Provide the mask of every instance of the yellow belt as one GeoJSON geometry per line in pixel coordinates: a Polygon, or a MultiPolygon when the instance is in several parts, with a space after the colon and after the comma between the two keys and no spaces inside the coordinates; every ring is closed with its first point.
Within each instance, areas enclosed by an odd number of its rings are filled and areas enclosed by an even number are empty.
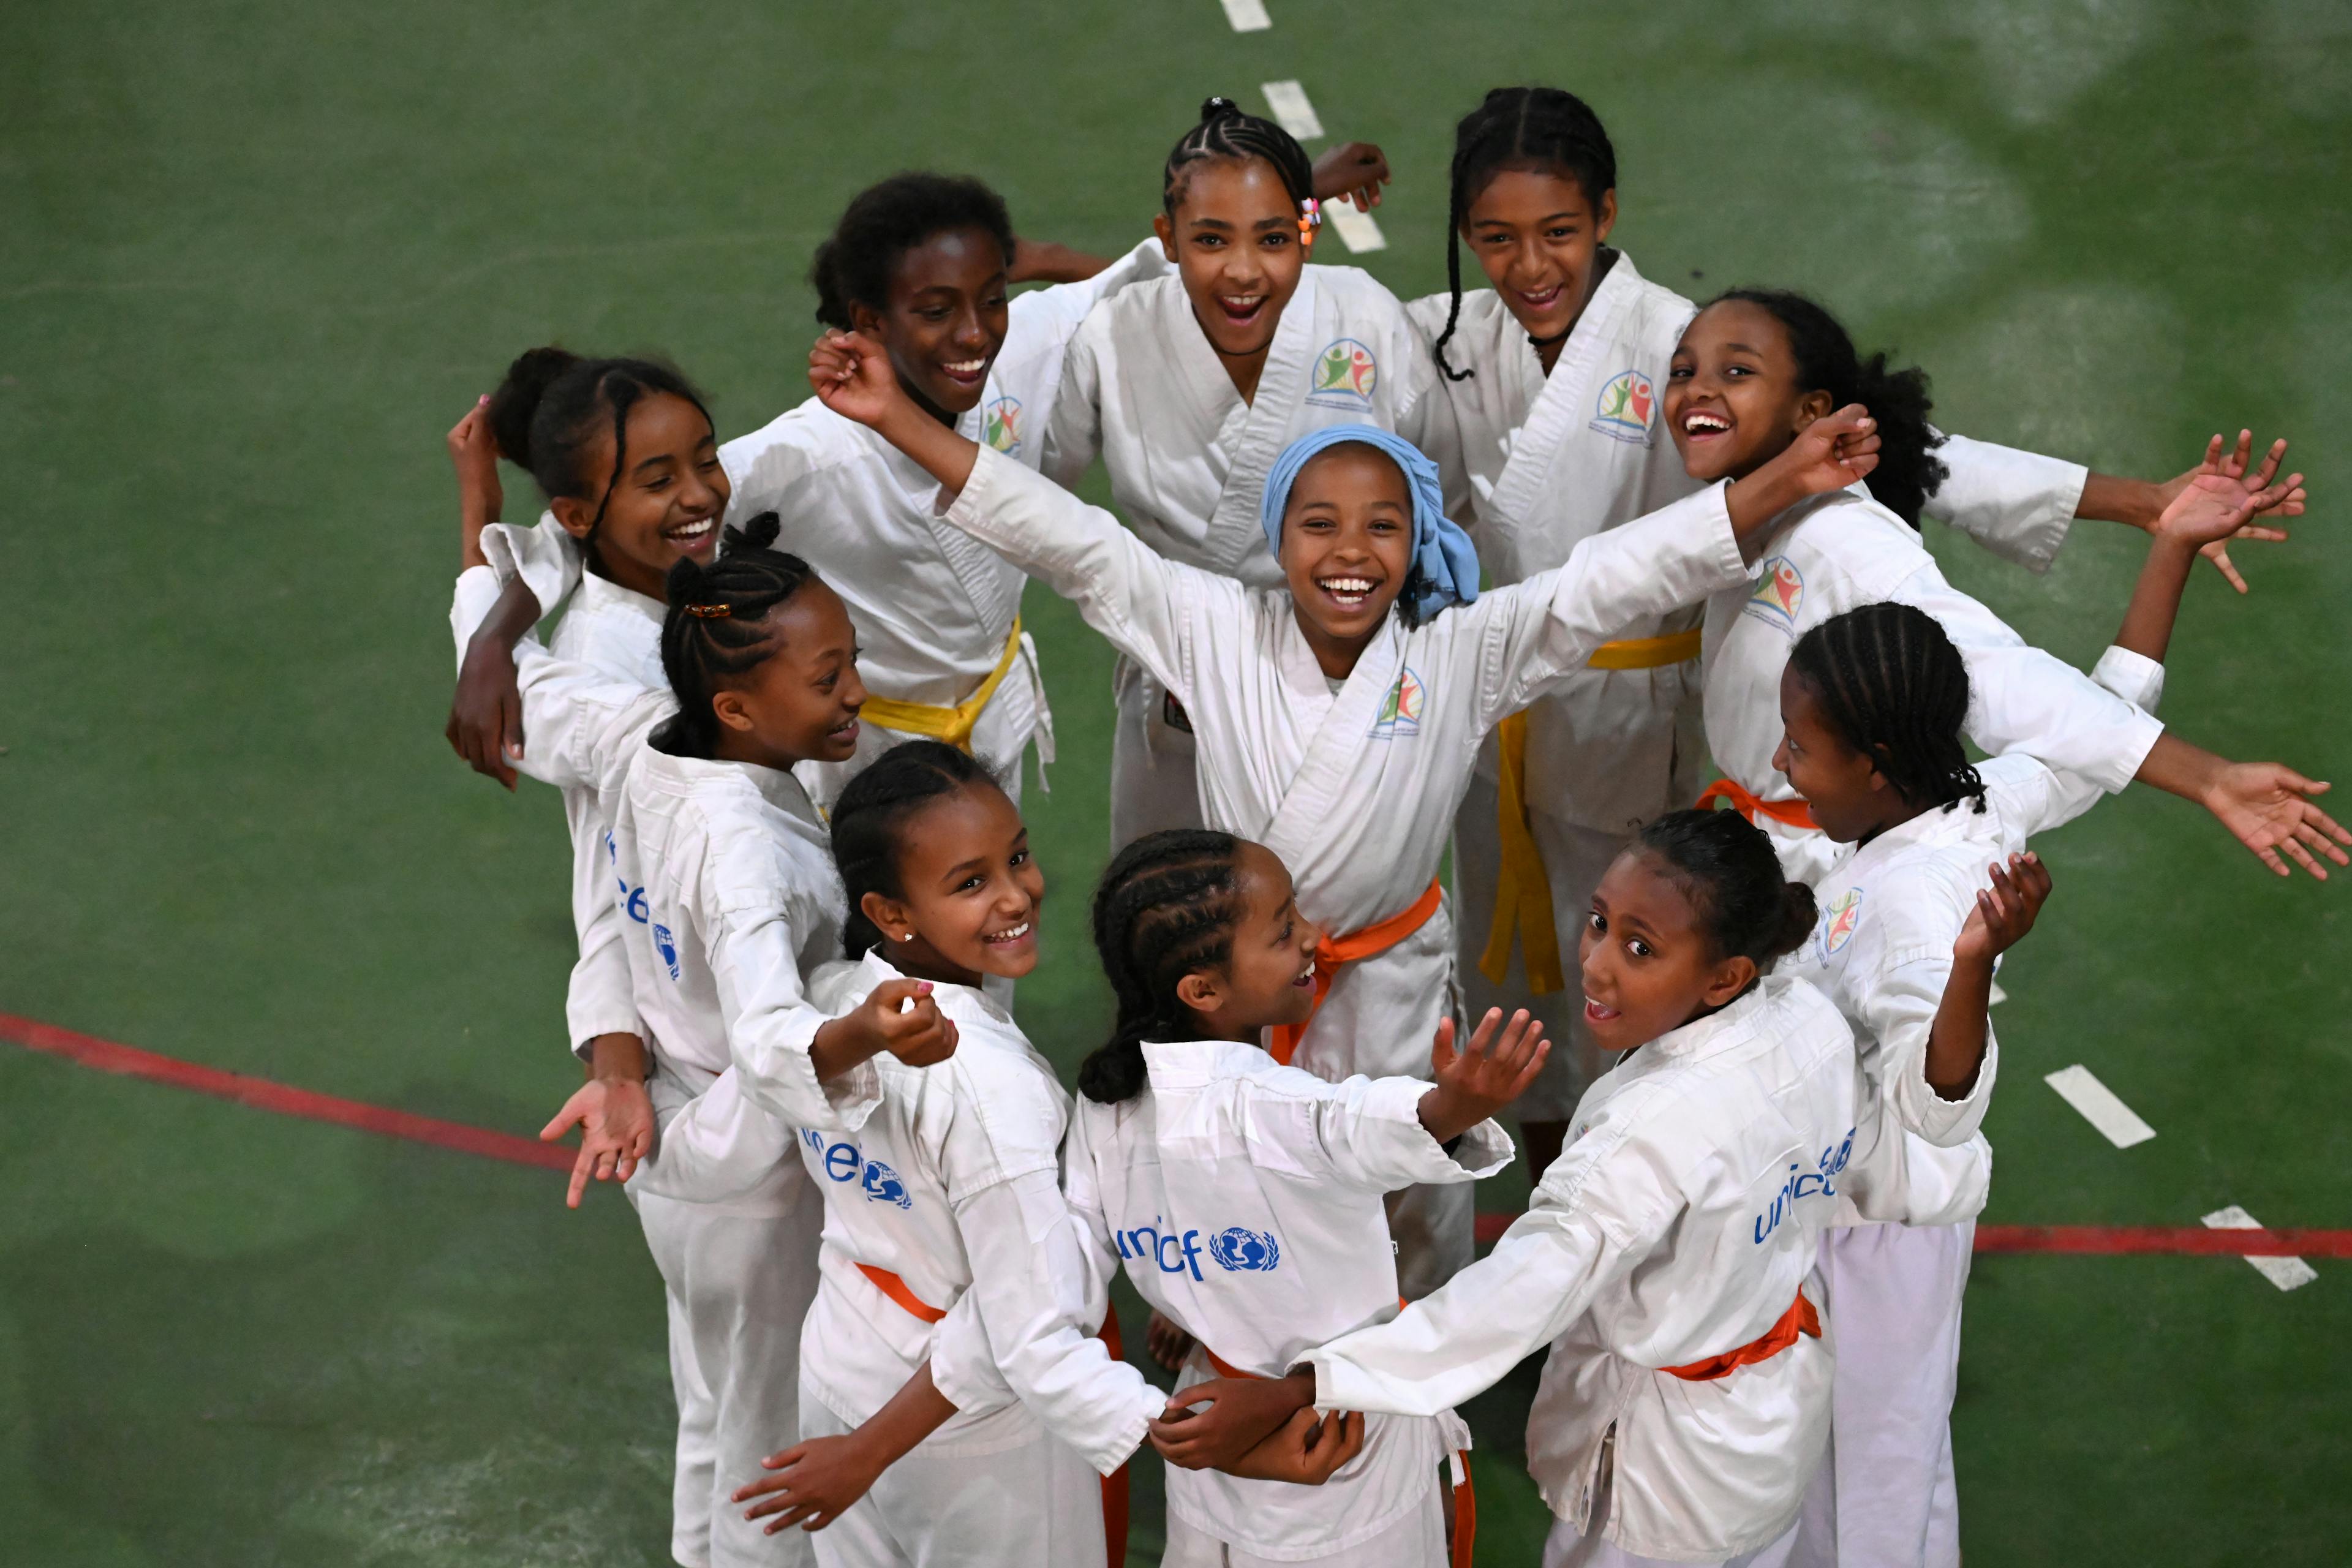
{"type": "MultiPolygon", "coordinates": [[[[1505,719],[1496,729],[1499,756],[1498,826],[1500,865],[1488,942],[1478,963],[1482,974],[1497,985],[1506,980],[1515,932],[1520,943],[1531,993],[1545,995],[1564,988],[1562,963],[1548,875],[1528,816],[1526,756],[1528,721],[1525,710],[1505,719]]],[[[1692,631],[1603,644],[1587,659],[1589,668],[1615,670],[1664,668],[1700,657],[1701,631],[1692,631]]]]}
{"type": "Polygon", "coordinates": [[[970,752],[971,733],[982,713],[1021,654],[1022,621],[1016,614],[999,662],[968,700],[950,708],[914,703],[869,695],[860,712],[864,719],[888,730],[940,740],[970,752]]]}

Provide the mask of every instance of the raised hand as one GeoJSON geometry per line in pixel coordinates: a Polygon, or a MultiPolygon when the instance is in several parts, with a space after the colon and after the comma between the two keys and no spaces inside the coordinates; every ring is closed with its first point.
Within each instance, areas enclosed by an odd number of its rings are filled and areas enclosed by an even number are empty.
{"type": "Polygon", "coordinates": [[[1434,1087],[1423,1096],[1417,1108],[1423,1127],[1440,1143],[1452,1141],[1514,1101],[1533,1081],[1549,1054],[1550,1043],[1543,1037],[1543,1025],[1522,1009],[1514,1014],[1506,1026],[1499,1008],[1490,1008],[1474,1032],[1465,1050],[1454,1050],[1455,1025],[1449,1017],[1439,1022],[1431,1058],[1434,1087]]]}
{"type": "Polygon", "coordinates": [[[627,1182],[641,1161],[651,1152],[656,1124],[654,1111],[643,1082],[594,1078],[577,1089],[539,1135],[542,1142],[558,1142],[576,1124],[583,1133],[571,1177],[566,1201],[569,1207],[578,1208],[590,1180],[627,1182]]]}
{"type": "Polygon", "coordinates": [[[1391,180],[1391,169],[1381,148],[1370,142],[1349,142],[1330,148],[1315,160],[1312,172],[1312,193],[1322,202],[1346,199],[1366,212],[1381,204],[1381,187],[1391,180]]]}
{"type": "Polygon", "coordinates": [[[478,542],[483,528],[501,520],[503,499],[498,469],[498,450],[488,425],[488,395],[485,394],[446,435],[446,441],[460,489],[461,565],[464,569],[488,563],[478,542]]]}
{"type": "Polygon", "coordinates": [[[2340,866],[2352,865],[2352,859],[2340,846],[2352,846],[2352,837],[2308,798],[2326,793],[2331,785],[2308,779],[2283,764],[2272,763],[2238,763],[2222,766],[2202,791],[2202,802],[2234,836],[2281,877],[2292,875],[2283,855],[2322,881],[2329,874],[2312,851],[2340,866]]]}
{"type": "Polygon", "coordinates": [[[1954,947],[1955,960],[1989,963],[2030,931],[2053,885],[2051,874],[2036,854],[2011,855],[2006,866],[1997,863],[1990,868],[1991,886],[1978,892],[1975,904],[1954,947]]]}
{"type": "Polygon", "coordinates": [[[762,1460],[762,1468],[773,1473],[734,1492],[731,1500],[740,1503],[759,1500],[743,1516],[748,1520],[770,1519],[763,1532],[772,1535],[798,1523],[810,1531],[821,1531],[866,1494],[886,1466],[874,1446],[856,1434],[811,1438],[762,1460]]]}
{"type": "Polygon", "coordinates": [[[950,1058],[959,1038],[956,1026],[940,1012],[931,982],[902,979],[884,983],[843,1020],[856,1028],[874,1047],[866,1055],[887,1052],[908,1066],[924,1068],[950,1058]]]}
{"type": "Polygon", "coordinates": [[[1876,468],[1881,439],[1874,421],[1862,404],[1849,404],[1801,430],[1789,447],[1766,467],[1788,466],[1784,471],[1806,495],[1816,494],[1843,488],[1865,477],[1876,468]]]}
{"type": "Polygon", "coordinates": [[[2205,548],[2242,535],[2282,542],[2289,536],[2284,529],[2270,527],[2248,530],[2247,521],[2266,509],[2283,504],[2286,496],[2301,493],[2302,476],[2298,473],[2274,484],[2249,491],[2238,481],[2219,474],[2197,474],[2168,502],[2151,531],[2157,537],[2205,548]]]}
{"type": "Polygon", "coordinates": [[[1303,1485],[1321,1485],[1361,1451],[1365,1434],[1364,1416],[1356,1413],[1333,1412],[1318,1418],[1311,1408],[1296,1412],[1286,1423],[1234,1463],[1222,1468],[1229,1474],[1244,1479],[1279,1480],[1303,1485]]]}
{"type": "Polygon", "coordinates": [[[826,406],[843,416],[871,426],[878,426],[905,397],[885,352],[864,334],[828,330],[811,349],[809,376],[814,392],[826,406]]]}
{"type": "MultiPolygon", "coordinates": [[[[2149,531],[2161,532],[2161,521],[2182,494],[2202,479],[2219,478],[2263,499],[2251,513],[2276,521],[2302,515],[2307,500],[2300,474],[2293,476],[2280,487],[2271,482],[2289,447],[2284,437],[2273,441],[2262,462],[2250,476],[2252,439],[2251,429],[2242,429],[2233,448],[2225,448],[2224,436],[2213,435],[2199,466],[2155,488],[2160,514],[2149,531]]],[[[2244,521],[2232,534],[2202,542],[2200,551],[2240,595],[2249,587],[2230,559],[2226,546],[2230,538],[2277,542],[2289,537],[2283,529],[2244,521]]]]}

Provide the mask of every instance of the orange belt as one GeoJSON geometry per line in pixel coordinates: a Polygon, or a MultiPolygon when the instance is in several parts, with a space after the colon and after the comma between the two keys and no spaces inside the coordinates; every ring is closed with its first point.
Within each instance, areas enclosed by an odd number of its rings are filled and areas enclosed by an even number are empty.
{"type": "Polygon", "coordinates": [[[1718,801],[1727,801],[1752,824],[1759,814],[1789,826],[1810,830],[1819,830],[1806,802],[1801,799],[1764,800],[1734,780],[1720,777],[1706,788],[1694,805],[1704,810],[1718,801]]]}
{"type": "Polygon", "coordinates": [[[1327,935],[1318,946],[1314,965],[1314,1000],[1307,1022],[1275,1027],[1269,1052],[1278,1063],[1288,1065],[1312,1018],[1326,998],[1337,971],[1344,964],[1366,959],[1394,947],[1424,925],[1441,905],[1442,888],[1435,876],[1422,895],[1406,910],[1356,931],[1335,938],[1327,935]]]}
{"type": "MultiPolygon", "coordinates": [[[[1454,1484],[1454,1519],[1449,1568],[1472,1568],[1476,1521],[1475,1504],[1467,1450],[1457,1450],[1454,1461],[1462,1478],[1454,1484]]],[[[1203,1344],[1200,1348],[1212,1369],[1223,1378],[1259,1380],[1261,1375],[1234,1367],[1203,1344]]],[[[1406,1305],[1401,1298],[1399,1307],[1406,1305]]]]}
{"type": "Polygon", "coordinates": [[[1801,1335],[1821,1338],[1821,1328],[1815,1305],[1800,1291],[1790,1309],[1760,1337],[1735,1350],[1695,1363],[1657,1369],[1681,1379],[1696,1382],[1720,1379],[1739,1367],[1763,1362],[1791,1347],[1801,1335]]]}
{"type": "MultiPolygon", "coordinates": [[[[1128,1466],[1124,1465],[1100,1481],[1108,1568],[1122,1568],[1126,1559],[1129,1520],[1129,1478],[1128,1466]]],[[[935,1324],[943,1320],[947,1313],[919,1300],[896,1272],[858,1261],[856,1268],[896,1304],[923,1322],[935,1324]]],[[[1123,1343],[1114,1305],[1109,1305],[1097,1335],[1113,1362],[1124,1360],[1123,1343]]]]}

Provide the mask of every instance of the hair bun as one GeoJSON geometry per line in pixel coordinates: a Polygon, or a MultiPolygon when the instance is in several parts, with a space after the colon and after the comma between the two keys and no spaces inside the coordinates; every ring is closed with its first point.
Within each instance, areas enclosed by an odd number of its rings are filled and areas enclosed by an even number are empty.
{"type": "Polygon", "coordinates": [[[755,515],[739,527],[728,527],[722,537],[723,553],[732,553],[745,550],[768,550],[773,545],[781,531],[781,520],[778,511],[772,510],[755,515]]]}
{"type": "Polygon", "coordinates": [[[1199,115],[1200,121],[1204,123],[1224,117],[1240,115],[1244,112],[1234,100],[1220,96],[1209,98],[1202,102],[1199,115]]]}
{"type": "Polygon", "coordinates": [[[669,569],[664,580],[667,603],[673,606],[684,606],[702,600],[707,569],[690,556],[681,556],[669,569]]]}
{"type": "Polygon", "coordinates": [[[1817,901],[1811,889],[1801,882],[1787,881],[1781,885],[1780,925],[1771,942],[1774,959],[1794,952],[1803,945],[1814,928],[1818,918],[1817,901]]]}
{"type": "Polygon", "coordinates": [[[548,390],[567,372],[581,363],[580,357],[559,346],[548,345],[530,349],[511,362],[498,389],[492,394],[488,415],[493,439],[501,457],[523,468],[532,468],[530,433],[533,419],[548,390]]]}

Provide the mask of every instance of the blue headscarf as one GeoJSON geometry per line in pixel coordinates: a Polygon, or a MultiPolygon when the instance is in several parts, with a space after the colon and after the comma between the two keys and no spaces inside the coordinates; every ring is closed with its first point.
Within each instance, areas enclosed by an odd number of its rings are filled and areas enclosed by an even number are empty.
{"type": "Polygon", "coordinates": [[[1441,479],[1434,463],[1410,442],[1389,431],[1359,423],[1321,428],[1293,441],[1279,456],[1267,477],[1262,498],[1261,520],[1270,548],[1279,554],[1283,515],[1297,477],[1309,459],[1332,447],[1350,442],[1371,446],[1394,460],[1405,476],[1412,497],[1413,524],[1411,565],[1423,578],[1423,588],[1412,605],[1413,622],[1424,623],[1447,605],[1474,603],[1478,594],[1479,566],[1474,544],[1465,531],[1444,515],[1441,479]]]}

